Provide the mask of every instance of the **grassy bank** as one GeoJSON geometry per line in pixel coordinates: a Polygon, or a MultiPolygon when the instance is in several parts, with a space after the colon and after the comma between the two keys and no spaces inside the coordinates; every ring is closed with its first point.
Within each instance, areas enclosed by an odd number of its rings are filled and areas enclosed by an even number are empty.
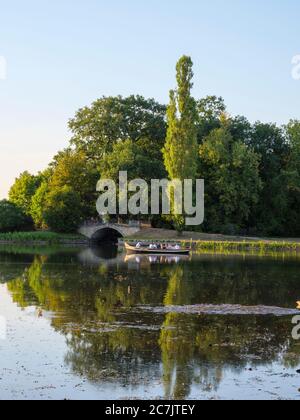
{"type": "Polygon", "coordinates": [[[295,242],[264,241],[258,242],[253,241],[233,242],[227,241],[223,242],[219,241],[200,241],[193,244],[195,251],[201,253],[201,252],[224,253],[259,253],[263,254],[274,253],[280,253],[284,252],[291,253],[300,253],[300,244],[295,242]]]}
{"type": "Polygon", "coordinates": [[[61,234],[50,232],[46,232],[40,231],[38,232],[24,232],[4,233],[0,233],[0,244],[45,244],[54,245],[73,244],[85,243],[86,239],[80,235],[74,234],[61,234]]]}

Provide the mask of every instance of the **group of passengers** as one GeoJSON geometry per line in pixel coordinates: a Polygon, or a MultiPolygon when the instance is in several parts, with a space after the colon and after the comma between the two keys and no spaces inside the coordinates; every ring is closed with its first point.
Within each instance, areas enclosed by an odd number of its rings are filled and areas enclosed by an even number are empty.
{"type": "MultiPolygon", "coordinates": [[[[182,247],[178,244],[173,245],[164,243],[163,244],[157,243],[151,243],[148,247],[149,250],[154,250],[152,251],[159,250],[171,250],[169,251],[176,250],[180,250],[181,248],[182,247]]],[[[138,249],[145,248],[141,242],[139,242],[138,244],[137,242],[136,249],[138,249]]]]}

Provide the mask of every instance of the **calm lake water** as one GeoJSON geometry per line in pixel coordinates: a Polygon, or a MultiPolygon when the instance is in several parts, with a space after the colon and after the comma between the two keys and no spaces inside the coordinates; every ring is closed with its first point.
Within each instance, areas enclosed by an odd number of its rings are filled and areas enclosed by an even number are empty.
{"type": "Polygon", "coordinates": [[[300,399],[300,343],[292,339],[292,315],[285,309],[295,309],[300,296],[300,259],[221,256],[195,256],[191,258],[128,257],[112,248],[94,250],[90,249],[57,252],[53,249],[38,250],[6,249],[0,250],[0,317],[5,317],[7,324],[7,338],[0,340],[0,399],[249,399],[300,399]],[[261,306],[272,307],[267,315],[261,306]]]}

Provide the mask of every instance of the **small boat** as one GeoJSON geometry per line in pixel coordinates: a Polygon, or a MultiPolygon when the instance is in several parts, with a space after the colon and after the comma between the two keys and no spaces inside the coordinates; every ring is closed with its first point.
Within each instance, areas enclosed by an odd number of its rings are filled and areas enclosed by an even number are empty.
{"type": "Polygon", "coordinates": [[[131,254],[135,254],[162,255],[190,255],[191,249],[186,248],[174,249],[151,249],[148,247],[143,246],[139,248],[136,247],[136,245],[131,245],[127,243],[125,243],[125,247],[127,252],[131,254]]]}

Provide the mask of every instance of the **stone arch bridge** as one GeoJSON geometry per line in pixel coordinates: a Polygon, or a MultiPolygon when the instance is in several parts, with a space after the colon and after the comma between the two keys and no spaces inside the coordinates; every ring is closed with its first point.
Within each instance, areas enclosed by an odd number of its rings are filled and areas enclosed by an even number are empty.
{"type": "Polygon", "coordinates": [[[80,227],[79,233],[89,239],[93,242],[101,243],[102,242],[116,242],[120,238],[128,237],[137,234],[141,229],[139,225],[121,224],[106,223],[108,224],[97,223],[99,224],[90,224],[92,225],[87,224],[80,227]]]}

